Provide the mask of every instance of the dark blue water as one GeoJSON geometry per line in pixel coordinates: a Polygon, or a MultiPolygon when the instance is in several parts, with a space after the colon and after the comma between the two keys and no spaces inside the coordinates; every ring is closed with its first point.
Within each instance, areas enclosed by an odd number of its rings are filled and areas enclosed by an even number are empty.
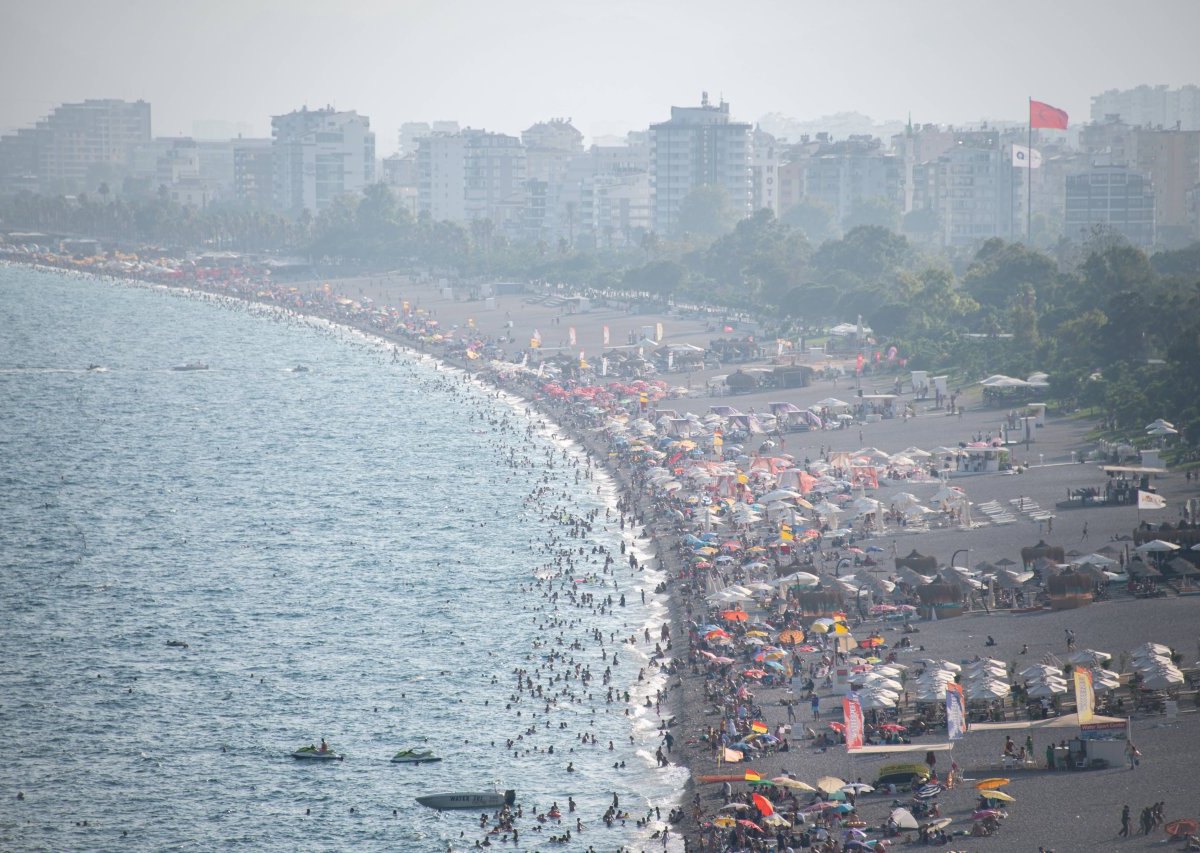
{"type": "MultiPolygon", "coordinates": [[[[634,813],[674,802],[680,771],[654,769],[654,713],[606,702],[602,685],[555,684],[572,692],[548,713],[527,701],[506,709],[516,666],[542,673],[547,651],[581,641],[565,655],[603,672],[594,627],[618,639],[661,621],[662,603],[639,604],[638,589],[652,588],[655,577],[582,566],[549,582],[601,594],[626,592],[631,606],[603,616],[561,600],[555,614],[534,582],[550,575],[542,548],[564,528],[546,516],[554,505],[576,515],[600,508],[600,519],[587,543],[617,548],[619,531],[603,517],[612,491],[602,479],[579,486],[549,431],[528,432],[523,410],[423,360],[401,357],[353,333],[217,300],[0,265],[0,719],[8,757],[0,782],[0,846],[9,849],[378,849],[432,851],[465,849],[482,837],[476,814],[436,814],[413,803],[424,792],[515,788],[526,810],[573,796],[587,828],[565,850],[641,845],[633,825],[606,829],[599,819],[616,790],[634,813]],[[293,761],[288,753],[323,736],[348,757],[332,766],[293,761]],[[446,757],[442,764],[413,767],[388,763],[394,751],[423,744],[446,757]],[[206,371],[178,372],[173,365],[207,361],[206,371]],[[515,758],[503,741],[523,735],[515,758]],[[541,501],[528,500],[539,485],[552,493],[541,501]],[[580,744],[582,732],[594,733],[600,746],[580,744]]],[[[628,686],[645,660],[643,651],[622,646],[616,685],[628,686]]],[[[535,833],[527,815],[519,849],[547,848],[545,837],[566,825],[535,833]]]]}

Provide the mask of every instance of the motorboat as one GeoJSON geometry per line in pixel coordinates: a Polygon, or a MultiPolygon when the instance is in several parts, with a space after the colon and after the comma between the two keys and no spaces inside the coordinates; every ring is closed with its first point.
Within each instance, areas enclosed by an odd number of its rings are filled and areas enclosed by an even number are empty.
{"type": "Polygon", "coordinates": [[[417,797],[416,801],[421,805],[441,811],[446,810],[482,810],[511,806],[515,801],[515,791],[507,790],[502,793],[496,791],[486,792],[459,792],[435,794],[417,797]]]}
{"type": "Polygon", "coordinates": [[[409,763],[413,764],[430,763],[438,762],[443,759],[439,756],[434,754],[431,750],[422,748],[400,750],[396,753],[391,760],[392,763],[409,763]]]}
{"type": "Polygon", "coordinates": [[[344,755],[336,753],[332,748],[327,746],[323,749],[311,745],[298,749],[291,754],[293,758],[298,760],[319,761],[323,761],[344,760],[344,755]]]}
{"type": "Polygon", "coordinates": [[[171,368],[174,371],[200,371],[209,369],[209,364],[202,362],[190,362],[185,364],[177,365],[171,368]]]}

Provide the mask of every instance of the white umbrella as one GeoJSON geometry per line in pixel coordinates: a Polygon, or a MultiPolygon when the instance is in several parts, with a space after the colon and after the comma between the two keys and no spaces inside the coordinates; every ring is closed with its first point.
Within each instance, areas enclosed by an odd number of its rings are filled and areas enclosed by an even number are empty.
{"type": "Polygon", "coordinates": [[[860,696],[860,701],[861,707],[865,710],[872,710],[887,709],[896,707],[896,699],[891,697],[886,694],[876,694],[872,693],[860,696]]]}
{"type": "Polygon", "coordinates": [[[1157,670],[1144,678],[1142,681],[1143,686],[1150,689],[1168,689],[1184,682],[1184,676],[1177,670],[1173,671],[1165,670],[1157,670]]]}
{"type": "Polygon", "coordinates": [[[1054,682],[1040,682],[1034,685],[1027,691],[1027,695],[1033,698],[1046,698],[1065,693],[1068,691],[1065,685],[1054,682]]]}
{"type": "Polygon", "coordinates": [[[1170,428],[1174,428],[1174,424],[1166,421],[1162,418],[1159,418],[1154,421],[1146,425],[1145,429],[1150,430],[1161,426],[1165,426],[1170,428]]]}
{"type": "Polygon", "coordinates": [[[1179,550],[1180,546],[1163,540],[1155,539],[1136,547],[1135,551],[1142,553],[1164,553],[1179,550]]]}
{"type": "Polygon", "coordinates": [[[1078,664],[1083,664],[1102,663],[1111,660],[1112,655],[1106,652],[1090,649],[1085,649],[1070,656],[1068,659],[1071,663],[1078,664]]]}
{"type": "Polygon", "coordinates": [[[805,572],[797,572],[778,579],[777,584],[781,586],[788,585],[815,585],[820,583],[820,578],[815,575],[805,572]]]}

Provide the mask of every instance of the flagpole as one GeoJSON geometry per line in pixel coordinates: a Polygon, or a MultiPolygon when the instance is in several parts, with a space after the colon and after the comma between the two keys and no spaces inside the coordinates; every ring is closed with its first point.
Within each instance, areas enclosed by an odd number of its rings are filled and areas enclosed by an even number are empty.
{"type": "Polygon", "coordinates": [[[1033,249],[1031,229],[1032,212],[1031,199],[1032,165],[1032,99],[1029,95],[1028,102],[1027,118],[1029,123],[1028,130],[1028,137],[1027,170],[1027,243],[1029,248],[1033,249]]]}

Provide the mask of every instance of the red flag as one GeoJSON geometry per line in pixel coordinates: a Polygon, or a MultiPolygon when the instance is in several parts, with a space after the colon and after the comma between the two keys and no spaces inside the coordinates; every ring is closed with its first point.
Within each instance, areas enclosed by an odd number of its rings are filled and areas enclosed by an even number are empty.
{"type": "Polygon", "coordinates": [[[1035,128],[1066,130],[1068,125],[1068,114],[1062,110],[1042,102],[1030,100],[1030,127],[1035,128]]]}

